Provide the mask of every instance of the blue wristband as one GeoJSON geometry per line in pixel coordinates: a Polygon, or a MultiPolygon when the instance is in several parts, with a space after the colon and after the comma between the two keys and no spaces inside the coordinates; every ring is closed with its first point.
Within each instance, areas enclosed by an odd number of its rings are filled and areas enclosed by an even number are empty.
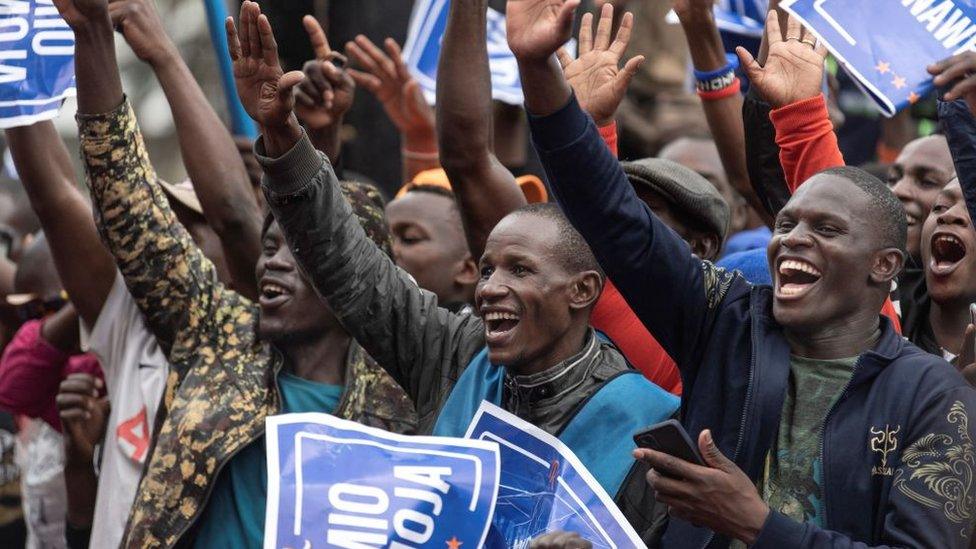
{"type": "Polygon", "coordinates": [[[701,82],[704,81],[708,81],[734,71],[739,68],[739,60],[736,54],[726,54],[727,63],[725,67],[711,71],[703,71],[693,70],[695,79],[701,82]]]}

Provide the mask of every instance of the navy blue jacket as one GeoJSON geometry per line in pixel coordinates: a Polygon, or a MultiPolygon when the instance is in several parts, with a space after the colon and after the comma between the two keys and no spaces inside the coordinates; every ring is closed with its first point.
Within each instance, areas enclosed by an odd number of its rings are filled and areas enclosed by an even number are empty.
{"type": "MultiPolygon", "coordinates": [[[[705,428],[711,428],[720,449],[754,480],[758,479],[778,428],[788,382],[790,347],[772,313],[772,290],[767,286],[752,286],[737,274],[726,272],[694,257],[688,246],[638,199],[615,158],[608,151],[591,119],[580,109],[574,97],[562,110],[545,117],[529,117],[533,138],[558,202],[641,320],[679,366],[684,386],[682,409],[683,423],[694,439],[705,428]]],[[[976,412],[976,393],[950,365],[903,340],[882,317],[881,336],[875,348],[861,355],[842,397],[825,418],[822,441],[825,528],[798,522],[772,511],[755,546],[777,548],[895,546],[899,547],[968,548],[976,511],[976,421],[969,423],[969,415],[976,412]]],[[[730,540],[673,518],[665,535],[665,547],[726,547],[730,540]]]]}

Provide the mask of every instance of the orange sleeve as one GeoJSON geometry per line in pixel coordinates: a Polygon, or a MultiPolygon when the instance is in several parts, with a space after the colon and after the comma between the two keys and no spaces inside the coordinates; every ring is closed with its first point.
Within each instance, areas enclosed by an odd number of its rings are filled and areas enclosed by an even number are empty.
{"type": "Polygon", "coordinates": [[[598,128],[599,133],[614,157],[618,157],[618,144],[617,125],[615,121],[607,125],[598,128]]]}
{"type": "Polygon", "coordinates": [[[682,389],[681,379],[676,364],[647,330],[627,304],[623,297],[611,282],[607,280],[604,290],[595,306],[590,319],[591,325],[609,337],[632,366],[639,371],[648,379],[668,392],[680,396],[682,389]]]}
{"type": "Polygon", "coordinates": [[[817,173],[825,169],[844,165],[844,161],[828,112],[825,97],[821,94],[815,97],[793,103],[771,111],[770,118],[775,128],[777,144],[780,148],[780,159],[791,194],[804,182],[817,173]]]}

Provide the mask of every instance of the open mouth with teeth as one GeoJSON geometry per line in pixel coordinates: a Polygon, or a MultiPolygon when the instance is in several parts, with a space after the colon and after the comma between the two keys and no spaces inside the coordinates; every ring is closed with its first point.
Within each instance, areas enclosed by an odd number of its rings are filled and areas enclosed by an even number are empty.
{"type": "Polygon", "coordinates": [[[495,341],[507,335],[517,326],[520,321],[519,316],[513,313],[505,312],[488,312],[483,315],[486,329],[486,336],[489,342],[495,341]]]}
{"type": "Polygon", "coordinates": [[[931,255],[930,268],[933,273],[937,275],[944,276],[953,272],[966,256],[967,252],[966,246],[959,238],[954,235],[946,233],[942,233],[934,235],[931,242],[931,255]]]}
{"type": "Polygon", "coordinates": [[[286,288],[273,282],[262,282],[260,286],[260,297],[259,301],[261,305],[266,307],[280,305],[290,295],[290,291],[286,288]]]}
{"type": "Polygon", "coordinates": [[[801,297],[811,290],[822,278],[822,272],[812,264],[805,261],[788,259],[780,262],[777,272],[777,283],[776,294],[779,299],[796,299],[801,297]]]}

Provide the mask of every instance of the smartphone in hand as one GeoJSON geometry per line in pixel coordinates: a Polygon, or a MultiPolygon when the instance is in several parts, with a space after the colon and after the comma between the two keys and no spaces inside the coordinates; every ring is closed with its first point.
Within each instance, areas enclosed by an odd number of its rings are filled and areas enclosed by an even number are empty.
{"type": "Polygon", "coordinates": [[[658,451],[701,466],[705,465],[700,455],[697,447],[683,427],[677,420],[671,419],[659,423],[637,433],[633,437],[638,447],[658,451]]]}

